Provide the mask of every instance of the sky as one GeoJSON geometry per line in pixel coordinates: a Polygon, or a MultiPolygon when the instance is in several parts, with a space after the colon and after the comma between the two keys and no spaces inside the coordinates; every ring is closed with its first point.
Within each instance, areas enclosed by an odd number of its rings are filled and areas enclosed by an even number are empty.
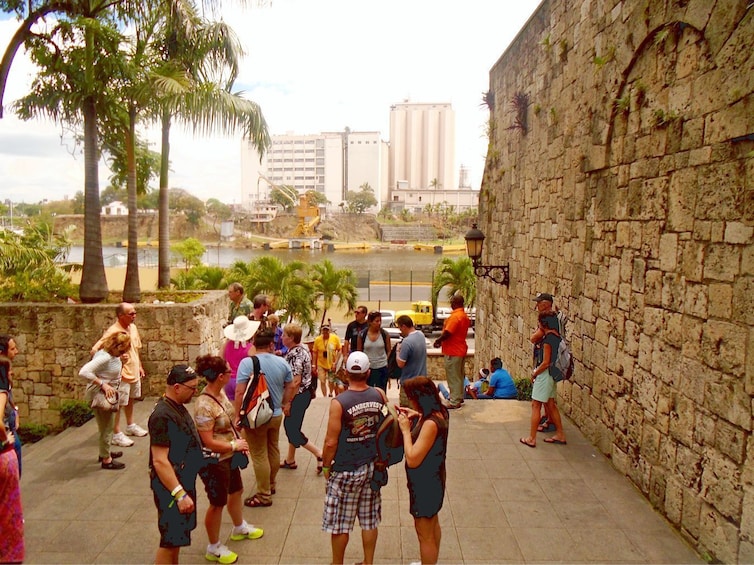
{"type": "MultiPolygon", "coordinates": [[[[261,106],[270,134],[315,134],[325,131],[379,131],[383,140],[389,141],[389,106],[406,101],[421,103],[451,103],[456,115],[456,172],[462,164],[469,169],[472,188],[480,189],[487,143],[484,127],[489,113],[481,106],[482,94],[489,89],[489,72],[541,1],[530,0],[273,0],[243,8],[225,0],[223,10],[214,16],[230,23],[240,38],[246,52],[235,88],[261,106]]],[[[74,134],[47,120],[23,122],[14,117],[8,106],[28,91],[35,68],[21,51],[13,63],[4,100],[5,116],[0,122],[0,199],[24,202],[70,198],[83,189],[83,155],[73,142],[74,134]]],[[[204,200],[215,197],[229,204],[241,202],[240,136],[195,137],[191,131],[174,124],[171,137],[171,188],[182,188],[204,200]]],[[[0,20],[0,48],[3,52],[17,25],[16,20],[0,20]]],[[[158,129],[145,125],[143,132],[159,151],[158,129]]],[[[107,187],[109,172],[104,164],[100,167],[100,189],[107,187]]]]}

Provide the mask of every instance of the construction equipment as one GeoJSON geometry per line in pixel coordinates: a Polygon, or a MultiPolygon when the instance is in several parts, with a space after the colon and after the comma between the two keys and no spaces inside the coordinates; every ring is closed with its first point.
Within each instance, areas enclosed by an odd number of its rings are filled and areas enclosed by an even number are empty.
{"type": "Polygon", "coordinates": [[[263,174],[259,172],[259,177],[263,179],[270,186],[279,190],[282,195],[288,200],[295,209],[298,220],[296,228],[292,232],[290,237],[315,237],[315,227],[320,223],[320,210],[318,205],[307,194],[299,195],[296,190],[288,186],[276,184],[263,174]],[[298,202],[294,198],[298,194],[298,202]]]}

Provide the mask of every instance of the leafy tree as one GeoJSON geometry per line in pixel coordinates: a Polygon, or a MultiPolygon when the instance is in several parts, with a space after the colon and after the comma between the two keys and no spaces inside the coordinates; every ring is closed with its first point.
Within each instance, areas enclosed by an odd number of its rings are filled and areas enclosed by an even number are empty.
{"type": "Polygon", "coordinates": [[[355,275],[351,269],[336,269],[330,260],[325,259],[321,262],[310,266],[310,273],[315,286],[315,297],[323,301],[323,311],[320,325],[324,323],[327,311],[333,307],[334,301],[337,297],[340,307],[345,305],[349,314],[356,306],[357,296],[355,275]]]}
{"type": "Polygon", "coordinates": [[[217,222],[228,220],[232,217],[232,211],[231,207],[215,198],[210,198],[205,204],[206,210],[213,220],[213,229],[217,232],[216,226],[217,222]]]}
{"type": "Polygon", "coordinates": [[[460,293],[464,298],[465,307],[473,307],[476,299],[476,278],[471,259],[467,257],[462,257],[455,259],[444,257],[437,263],[431,289],[431,299],[434,311],[436,311],[439,294],[443,288],[448,287],[447,294],[448,301],[455,293],[460,293]]]}
{"type": "Polygon", "coordinates": [[[84,195],[83,191],[77,191],[73,199],[73,214],[84,214],[84,195]]]}
{"type": "Polygon", "coordinates": [[[183,212],[186,216],[189,223],[195,227],[198,227],[200,221],[206,210],[204,202],[182,189],[173,189],[168,192],[170,197],[169,204],[170,209],[183,212]]]}
{"type": "Polygon", "coordinates": [[[270,201],[282,207],[286,211],[290,212],[299,203],[298,198],[298,192],[294,187],[287,185],[281,185],[272,188],[269,197],[270,201]]]}
{"type": "Polygon", "coordinates": [[[313,190],[308,190],[305,194],[307,201],[310,206],[318,206],[330,204],[330,202],[325,195],[326,194],[313,190]]]}
{"type": "Polygon", "coordinates": [[[187,270],[201,264],[201,259],[206,251],[205,247],[200,241],[191,237],[173,245],[171,249],[179,256],[180,260],[184,262],[185,268],[187,270]]]}
{"type": "Polygon", "coordinates": [[[371,207],[377,205],[377,201],[371,188],[367,182],[360,186],[362,190],[358,192],[354,191],[348,191],[346,194],[346,205],[348,213],[354,213],[361,214],[371,207]]]}

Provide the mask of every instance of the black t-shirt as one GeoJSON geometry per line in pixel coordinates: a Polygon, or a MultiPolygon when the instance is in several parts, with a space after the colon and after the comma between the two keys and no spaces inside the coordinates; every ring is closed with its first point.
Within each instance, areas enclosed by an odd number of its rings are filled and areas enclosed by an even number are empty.
{"type": "Polygon", "coordinates": [[[359,334],[368,327],[369,323],[365,321],[363,324],[359,324],[356,320],[352,320],[347,326],[344,339],[350,342],[350,352],[357,351],[357,343],[359,334]]]}
{"type": "MultiPolygon", "coordinates": [[[[188,490],[194,490],[197,473],[204,464],[199,437],[192,417],[183,405],[174,402],[164,396],[158,400],[154,409],[149,418],[148,426],[150,438],[150,445],[169,447],[168,458],[176,473],[179,482],[188,490]]],[[[149,467],[153,469],[152,453],[150,448],[149,467]]]]}

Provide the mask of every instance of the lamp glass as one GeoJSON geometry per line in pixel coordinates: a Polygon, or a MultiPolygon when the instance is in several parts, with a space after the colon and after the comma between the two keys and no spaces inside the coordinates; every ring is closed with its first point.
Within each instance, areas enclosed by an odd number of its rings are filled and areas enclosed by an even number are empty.
{"type": "Polygon", "coordinates": [[[472,260],[476,260],[480,258],[482,254],[483,244],[485,237],[483,233],[477,228],[476,224],[473,224],[471,229],[465,234],[467,253],[472,260]]]}

